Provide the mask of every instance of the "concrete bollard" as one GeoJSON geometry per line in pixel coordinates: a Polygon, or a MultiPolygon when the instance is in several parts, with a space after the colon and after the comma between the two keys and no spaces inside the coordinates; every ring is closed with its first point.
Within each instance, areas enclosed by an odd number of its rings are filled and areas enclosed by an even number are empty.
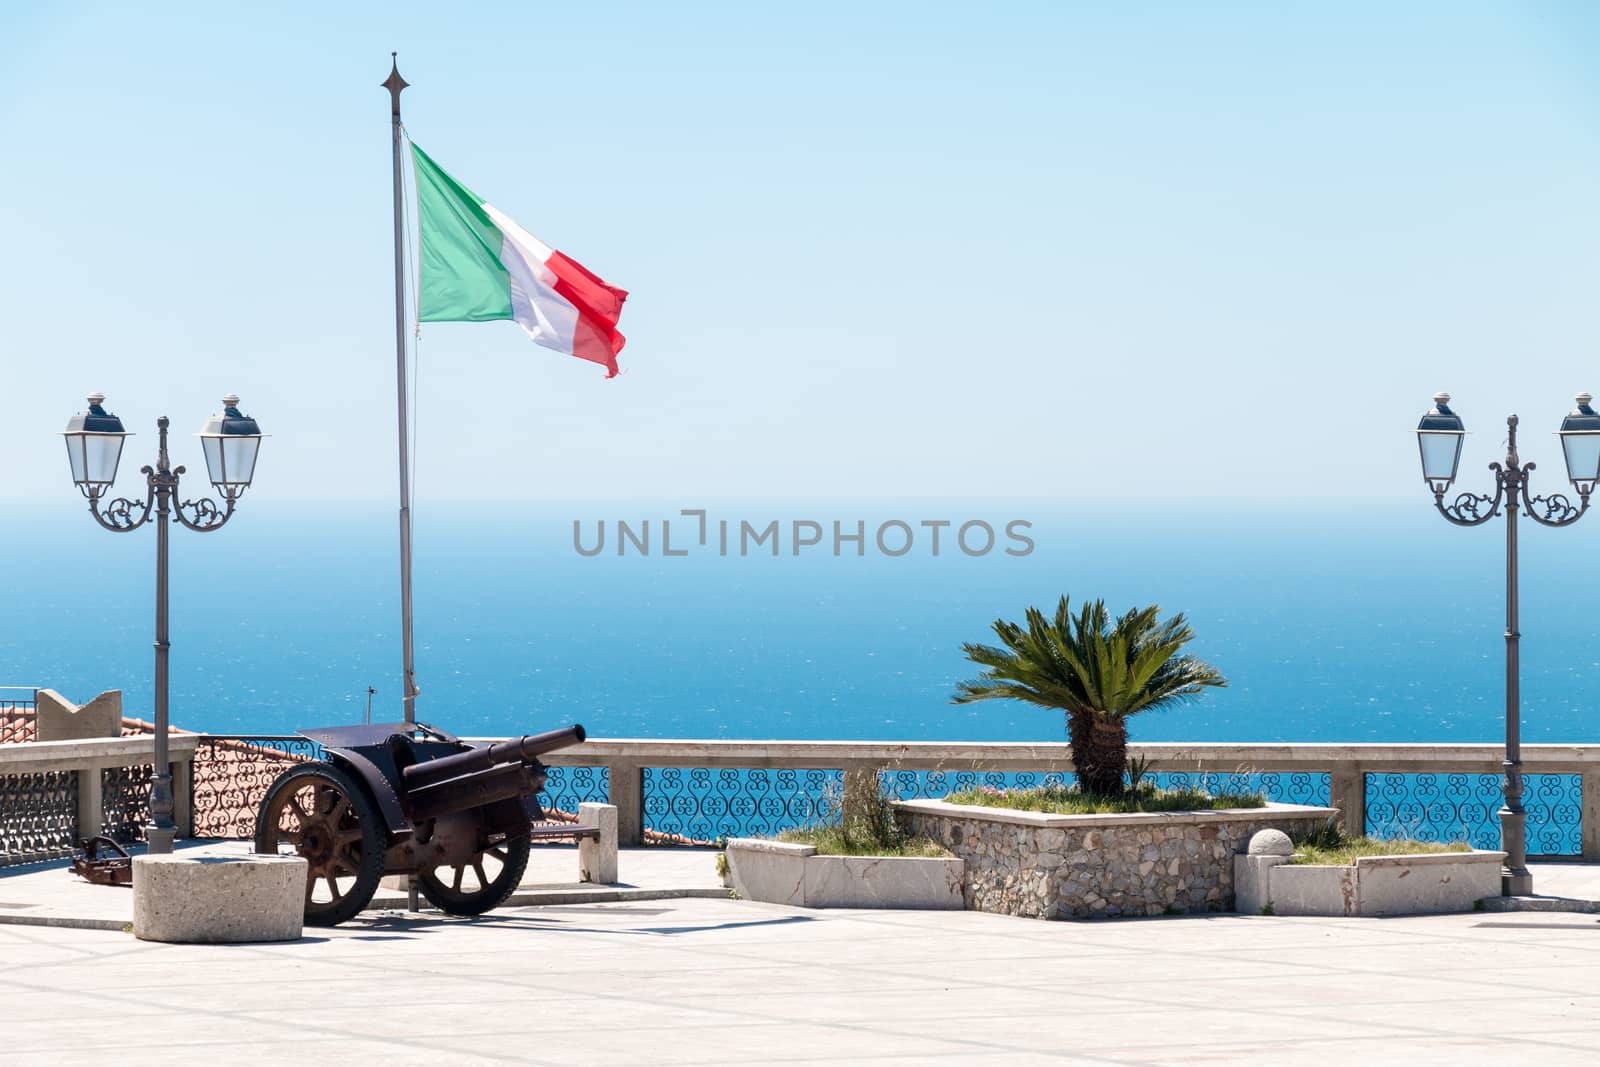
{"type": "Polygon", "coordinates": [[[134,935],[143,940],[183,943],[231,943],[293,940],[301,937],[308,868],[307,860],[297,856],[188,857],[181,854],[136,856],[133,861],[134,935]]]}
{"type": "Polygon", "coordinates": [[[1234,856],[1234,878],[1235,912],[1242,914],[1260,914],[1271,904],[1270,883],[1271,868],[1289,861],[1294,853],[1292,840],[1283,831],[1268,828],[1253,834],[1247,847],[1247,852],[1234,856]]]}
{"type": "Polygon", "coordinates": [[[600,831],[599,841],[585,838],[579,840],[580,881],[601,884],[614,884],[618,882],[618,808],[609,804],[581,803],[579,807],[579,825],[586,827],[598,827],[600,831]]]}

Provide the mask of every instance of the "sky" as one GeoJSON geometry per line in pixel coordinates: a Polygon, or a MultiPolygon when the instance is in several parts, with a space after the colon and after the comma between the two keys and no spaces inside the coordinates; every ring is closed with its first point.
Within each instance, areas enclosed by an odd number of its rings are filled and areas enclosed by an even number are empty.
{"type": "Polygon", "coordinates": [[[190,434],[231,390],[268,433],[254,498],[393,498],[396,489],[389,99],[379,86],[399,50],[407,130],[444,168],[552,245],[628,291],[622,377],[534,346],[510,323],[428,325],[416,356],[418,499],[584,497],[1393,497],[1421,493],[1412,428],[1435,390],[1448,388],[1471,431],[1466,466],[1494,459],[1508,412],[1522,415],[1525,457],[1560,467],[1553,432],[1578,389],[1600,390],[1596,281],[1600,14],[1583,3],[1145,3],[473,4],[469,17],[432,4],[7,4],[0,12],[0,221],[0,499],[75,501],[57,433],[96,388],[134,432],[119,489],[153,453],[154,418],[174,418],[176,462],[200,463],[190,434]]]}

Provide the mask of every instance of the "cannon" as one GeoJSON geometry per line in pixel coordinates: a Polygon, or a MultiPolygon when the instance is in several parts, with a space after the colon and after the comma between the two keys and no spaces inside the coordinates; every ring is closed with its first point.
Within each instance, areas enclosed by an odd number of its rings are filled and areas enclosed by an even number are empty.
{"type": "Polygon", "coordinates": [[[546,770],[538,756],[585,740],[581,724],[498,743],[466,742],[426,724],[392,723],[305,730],[299,733],[323,747],[324,759],[301,763],[283,772],[269,786],[257,817],[254,846],[257,853],[302,855],[309,863],[304,920],[311,925],[334,925],[352,918],[370,902],[385,875],[415,875],[420,892],[437,908],[452,915],[477,916],[501,904],[517,888],[529,858],[531,824],[545,817],[536,796],[545,786],[546,770]]]}

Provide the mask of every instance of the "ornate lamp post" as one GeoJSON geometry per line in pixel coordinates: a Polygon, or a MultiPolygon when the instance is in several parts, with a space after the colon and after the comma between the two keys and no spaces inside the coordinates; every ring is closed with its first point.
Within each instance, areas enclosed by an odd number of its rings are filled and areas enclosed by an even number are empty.
{"type": "Polygon", "coordinates": [[[1560,431],[1568,476],[1580,499],[1576,506],[1563,494],[1531,496],[1528,479],[1536,464],[1520,462],[1517,447],[1518,416],[1509,415],[1507,453],[1504,462],[1489,463],[1497,489],[1493,496],[1462,492],[1447,506],[1444,495],[1456,478],[1465,431],[1462,419],[1449,408],[1449,394],[1435,394],[1435,407],[1422,417],[1417,432],[1424,479],[1434,494],[1437,509],[1449,522],[1466,527],[1486,523],[1504,511],[1506,519],[1506,623],[1504,804],[1499,813],[1503,848],[1507,853],[1502,892],[1508,896],[1532,895],[1532,878],[1527,866],[1520,747],[1517,515],[1520,507],[1538,524],[1555,527],[1573,524],[1585,513],[1600,473],[1600,416],[1590,407],[1591,394],[1578,393],[1576,409],[1564,419],[1560,431]]]}
{"type": "Polygon", "coordinates": [[[179,482],[186,468],[170,466],[167,441],[169,421],[165,415],[158,419],[159,441],[156,467],[142,466],[148,492],[142,504],[123,497],[101,503],[114,481],[126,433],[121,420],[103,409],[104,394],[89,394],[88,411],[70,419],[64,433],[74,482],[89,502],[90,512],[101,526],[116,533],[131,532],[154,518],[157,531],[155,677],[155,778],[150,797],[151,822],[146,831],[150,853],[170,853],[176,832],[168,741],[168,528],[171,521],[198,532],[211,532],[223,526],[233,515],[236,503],[252,479],[262,435],[255,420],[240,414],[237,395],[223,397],[224,411],[210,418],[199,433],[210,479],[226,506],[221,510],[211,498],[177,502],[179,482]]]}

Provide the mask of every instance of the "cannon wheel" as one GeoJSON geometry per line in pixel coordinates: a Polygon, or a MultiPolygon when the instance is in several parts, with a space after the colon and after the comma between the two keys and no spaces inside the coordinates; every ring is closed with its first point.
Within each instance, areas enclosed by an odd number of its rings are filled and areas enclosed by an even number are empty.
{"type": "Polygon", "coordinates": [[[319,763],[296,766],[279,776],[269,788],[256,822],[255,851],[273,855],[291,851],[309,862],[304,915],[307,925],[333,926],[354,917],[370,902],[380,883],[386,859],[377,815],[364,791],[342,770],[329,764],[319,763]]]}
{"type": "Polygon", "coordinates": [[[530,843],[526,836],[501,842],[479,853],[466,863],[453,866],[442,866],[419,872],[417,876],[418,886],[427,899],[445,913],[460,916],[478,916],[502,904],[519,885],[529,859],[530,843]]]}

